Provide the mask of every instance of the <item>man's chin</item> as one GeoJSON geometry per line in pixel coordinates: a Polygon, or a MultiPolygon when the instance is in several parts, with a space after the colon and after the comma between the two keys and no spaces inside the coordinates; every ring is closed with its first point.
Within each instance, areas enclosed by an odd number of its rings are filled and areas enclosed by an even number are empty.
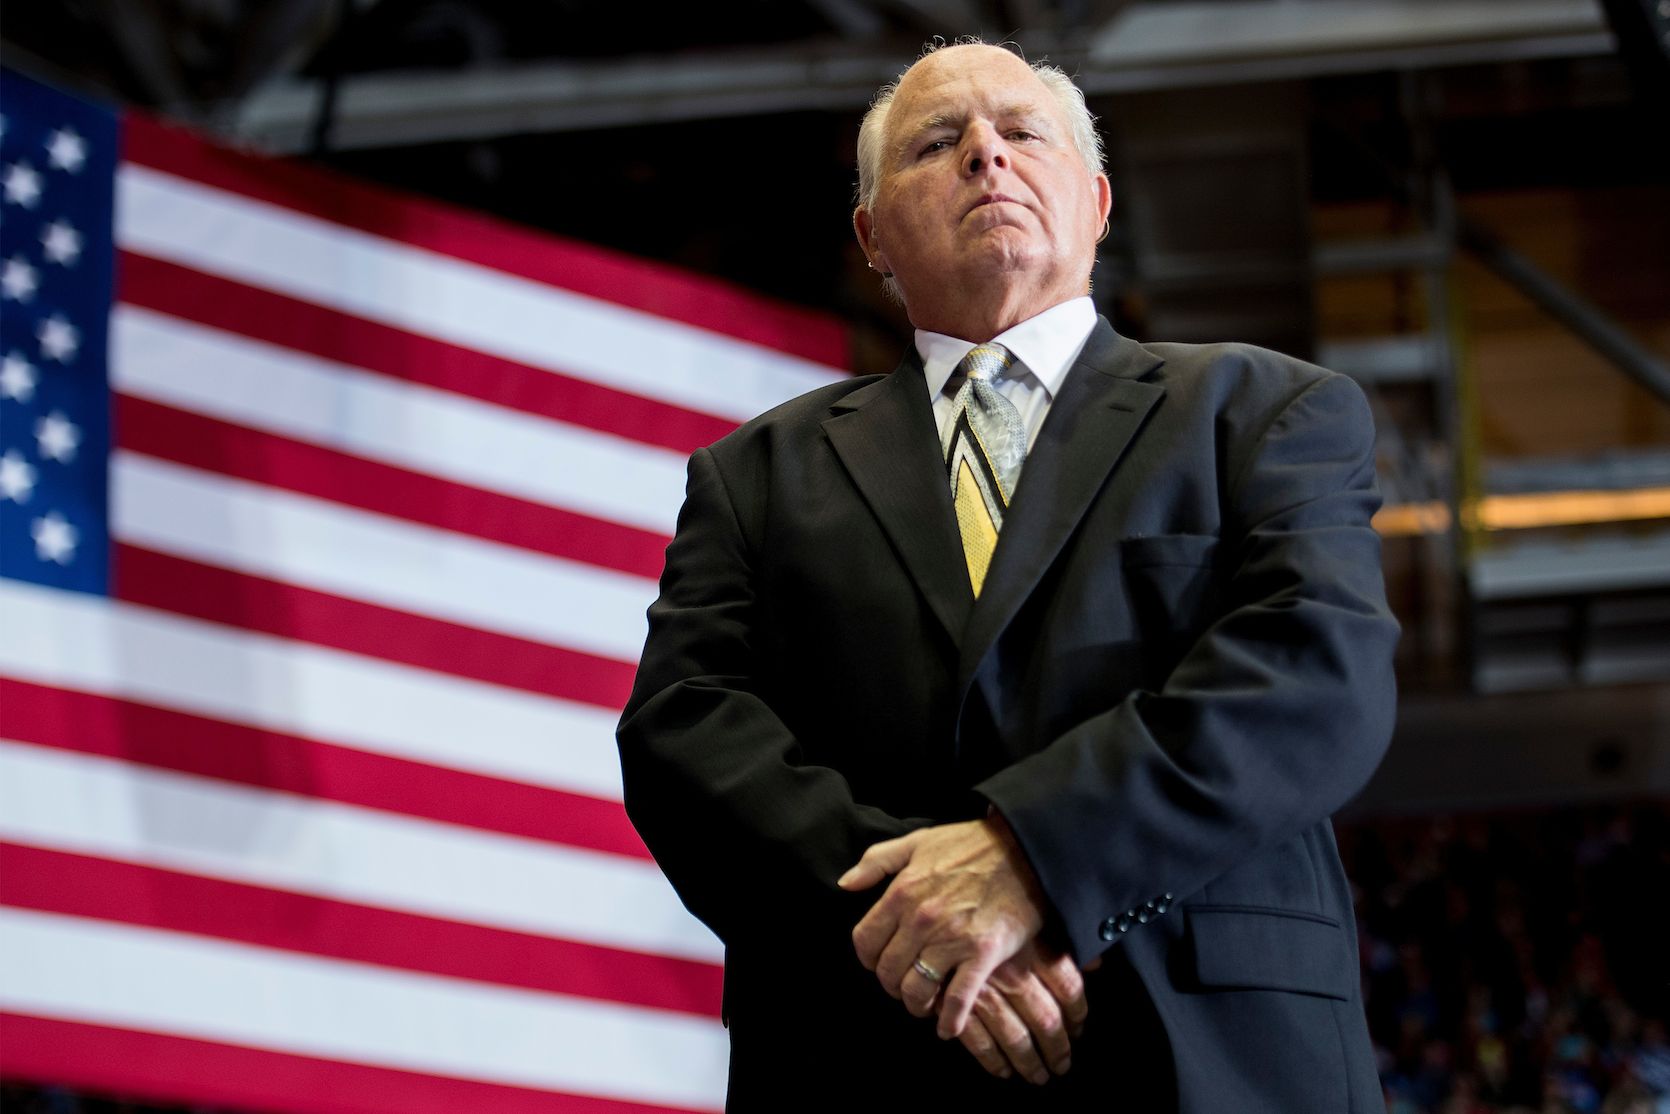
{"type": "Polygon", "coordinates": [[[1047,258],[1047,251],[1023,230],[1012,226],[1000,226],[988,230],[971,244],[966,257],[971,268],[983,272],[1000,271],[1004,272],[1023,271],[1043,266],[1047,258]]]}
{"type": "Polygon", "coordinates": [[[964,217],[959,229],[960,234],[965,237],[981,238],[989,235],[1037,236],[1037,226],[1026,210],[1017,205],[1009,203],[993,203],[976,208],[964,217]]]}

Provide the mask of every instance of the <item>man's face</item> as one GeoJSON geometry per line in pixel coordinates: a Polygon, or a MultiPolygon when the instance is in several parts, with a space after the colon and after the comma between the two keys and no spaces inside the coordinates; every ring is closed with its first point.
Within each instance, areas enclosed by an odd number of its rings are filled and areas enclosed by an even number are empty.
{"type": "Polygon", "coordinates": [[[894,273],[916,323],[937,302],[1000,274],[1035,305],[1033,313],[1083,293],[1109,200],[1106,177],[1087,170],[1056,99],[1019,57],[997,47],[966,45],[937,50],[911,68],[901,82],[886,119],[879,187],[872,210],[854,215],[859,237],[877,270],[894,273]]]}

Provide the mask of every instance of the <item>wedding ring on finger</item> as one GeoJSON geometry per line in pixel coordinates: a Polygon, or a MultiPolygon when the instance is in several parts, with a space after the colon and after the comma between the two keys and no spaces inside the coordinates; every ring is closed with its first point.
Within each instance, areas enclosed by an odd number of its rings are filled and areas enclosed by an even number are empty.
{"type": "Polygon", "coordinates": [[[930,982],[937,984],[942,981],[942,974],[919,958],[913,964],[913,970],[930,982]]]}

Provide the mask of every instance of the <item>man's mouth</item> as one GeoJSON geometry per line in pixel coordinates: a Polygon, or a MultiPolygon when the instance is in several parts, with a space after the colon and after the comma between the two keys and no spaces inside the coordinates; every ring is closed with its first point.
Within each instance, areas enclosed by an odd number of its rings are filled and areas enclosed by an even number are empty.
{"type": "Polygon", "coordinates": [[[1009,203],[1020,204],[1016,199],[1000,193],[989,193],[981,196],[969,207],[968,212],[970,213],[979,208],[993,203],[1009,203]]]}

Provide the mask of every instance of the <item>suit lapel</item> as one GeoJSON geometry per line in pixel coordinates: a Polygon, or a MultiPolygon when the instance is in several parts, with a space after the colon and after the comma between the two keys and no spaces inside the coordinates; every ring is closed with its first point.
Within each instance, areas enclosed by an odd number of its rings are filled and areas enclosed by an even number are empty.
{"type": "Polygon", "coordinates": [[[944,462],[940,457],[932,410],[918,357],[912,347],[895,373],[850,393],[834,405],[823,426],[839,458],[885,530],[911,576],[954,642],[960,639],[974,600],[952,509],[944,462]]]}
{"type": "Polygon", "coordinates": [[[1053,404],[1024,467],[1012,506],[1008,510],[984,586],[960,640],[959,699],[966,691],[979,665],[1066,542],[1165,389],[1138,379],[1164,362],[1139,344],[1117,335],[1104,318],[1097,323],[1053,404]]]}

